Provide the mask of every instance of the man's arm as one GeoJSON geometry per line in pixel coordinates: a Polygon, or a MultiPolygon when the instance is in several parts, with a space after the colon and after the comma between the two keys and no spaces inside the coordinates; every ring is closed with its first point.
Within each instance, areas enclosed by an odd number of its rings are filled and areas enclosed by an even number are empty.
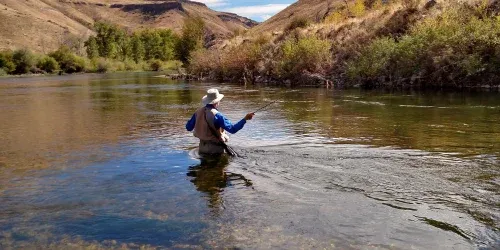
{"type": "Polygon", "coordinates": [[[191,131],[195,128],[196,120],[196,114],[193,114],[192,118],[187,122],[186,126],[186,130],[191,131]]]}
{"type": "Polygon", "coordinates": [[[247,117],[246,117],[235,124],[231,124],[233,123],[223,115],[221,113],[217,113],[215,116],[215,118],[214,122],[216,126],[222,128],[226,131],[232,134],[234,134],[236,133],[243,128],[246,123],[247,117]]]}

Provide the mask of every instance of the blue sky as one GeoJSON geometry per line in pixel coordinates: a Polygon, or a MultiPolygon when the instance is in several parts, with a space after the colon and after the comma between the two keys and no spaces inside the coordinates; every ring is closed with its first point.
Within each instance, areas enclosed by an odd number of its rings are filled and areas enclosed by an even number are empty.
{"type": "Polygon", "coordinates": [[[235,13],[242,16],[247,17],[260,22],[264,21],[285,8],[296,1],[293,0],[272,0],[270,1],[258,0],[199,0],[193,0],[204,3],[209,7],[215,10],[235,13]]]}

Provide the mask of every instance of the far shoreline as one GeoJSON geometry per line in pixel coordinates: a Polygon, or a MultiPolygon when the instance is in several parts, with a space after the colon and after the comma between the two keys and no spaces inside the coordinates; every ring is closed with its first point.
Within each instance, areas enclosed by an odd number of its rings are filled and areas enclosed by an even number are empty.
{"type": "Polygon", "coordinates": [[[454,86],[419,86],[415,85],[401,86],[393,86],[387,85],[373,86],[369,87],[360,85],[335,85],[330,87],[326,87],[321,84],[296,84],[291,85],[284,82],[274,81],[276,82],[265,82],[250,84],[246,84],[242,82],[219,81],[211,78],[187,79],[180,78],[179,76],[195,77],[193,75],[180,73],[176,70],[168,69],[170,70],[154,71],[126,71],[96,72],[84,72],[59,74],[55,73],[51,74],[32,74],[8,75],[0,76],[0,81],[4,80],[27,79],[34,79],[46,77],[48,78],[82,76],[99,76],[115,74],[148,74],[150,77],[170,80],[180,82],[216,83],[222,85],[236,85],[256,87],[272,87],[292,89],[297,88],[322,88],[334,91],[340,91],[350,89],[358,89],[364,91],[433,91],[466,92],[500,92],[500,86],[487,86],[489,85],[456,87],[454,86]]]}

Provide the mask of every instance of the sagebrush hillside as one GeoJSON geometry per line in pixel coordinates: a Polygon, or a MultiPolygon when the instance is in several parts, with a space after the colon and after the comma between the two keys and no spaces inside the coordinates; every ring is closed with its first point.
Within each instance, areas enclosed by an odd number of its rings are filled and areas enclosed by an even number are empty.
{"type": "Polygon", "coordinates": [[[95,21],[104,21],[117,24],[131,30],[150,28],[167,28],[180,32],[186,18],[191,17],[201,17],[205,22],[207,30],[211,36],[211,40],[228,38],[234,34],[240,32],[256,25],[255,21],[230,13],[217,12],[200,3],[184,0],[167,0],[163,1],[143,0],[0,0],[0,50],[7,49],[27,48],[37,52],[47,53],[56,49],[64,43],[83,41],[93,33],[91,29],[95,21]]]}

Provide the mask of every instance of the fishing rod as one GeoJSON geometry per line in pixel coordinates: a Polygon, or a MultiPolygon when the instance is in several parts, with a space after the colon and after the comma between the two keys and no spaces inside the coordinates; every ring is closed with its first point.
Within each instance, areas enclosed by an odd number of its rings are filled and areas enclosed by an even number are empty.
{"type": "Polygon", "coordinates": [[[269,103],[253,112],[253,114],[254,114],[262,110],[263,110],[273,104],[278,102],[280,100],[276,100],[274,101],[270,103],[269,103]]]}

